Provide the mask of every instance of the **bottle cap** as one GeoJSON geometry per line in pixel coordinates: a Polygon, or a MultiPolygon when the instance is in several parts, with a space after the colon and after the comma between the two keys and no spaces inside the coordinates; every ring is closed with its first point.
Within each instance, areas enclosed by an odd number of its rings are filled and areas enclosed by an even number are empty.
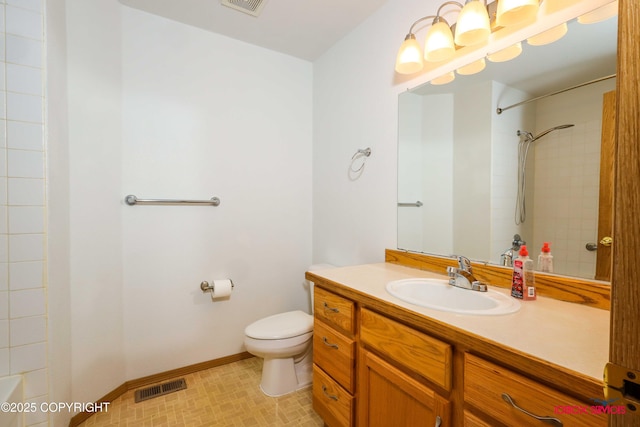
{"type": "Polygon", "coordinates": [[[550,252],[550,247],[548,242],[544,242],[543,245],[542,249],[541,247],[541,252],[548,253],[550,252]]]}
{"type": "Polygon", "coordinates": [[[522,245],[520,249],[519,254],[521,256],[528,256],[529,254],[527,250],[526,245],[522,245]]]}

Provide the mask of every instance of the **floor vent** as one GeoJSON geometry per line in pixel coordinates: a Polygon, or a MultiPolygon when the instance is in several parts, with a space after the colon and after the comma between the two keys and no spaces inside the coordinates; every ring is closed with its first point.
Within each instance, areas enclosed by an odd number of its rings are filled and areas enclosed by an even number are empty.
{"type": "Polygon", "coordinates": [[[256,17],[259,16],[267,0],[221,0],[221,4],[223,5],[237,10],[256,17]]]}
{"type": "Polygon", "coordinates": [[[175,380],[165,383],[148,387],[143,389],[135,390],[135,403],[141,402],[150,399],[167,394],[177,391],[182,390],[187,388],[185,379],[184,378],[175,380]]]}

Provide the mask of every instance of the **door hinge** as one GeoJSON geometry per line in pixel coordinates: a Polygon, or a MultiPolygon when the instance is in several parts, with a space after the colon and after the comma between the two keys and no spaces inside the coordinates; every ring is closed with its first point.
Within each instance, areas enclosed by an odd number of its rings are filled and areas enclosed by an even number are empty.
{"type": "Polygon", "coordinates": [[[616,405],[625,405],[629,411],[640,415],[640,371],[635,370],[616,365],[610,362],[605,366],[604,373],[604,394],[607,404],[615,402],[616,405]]]}

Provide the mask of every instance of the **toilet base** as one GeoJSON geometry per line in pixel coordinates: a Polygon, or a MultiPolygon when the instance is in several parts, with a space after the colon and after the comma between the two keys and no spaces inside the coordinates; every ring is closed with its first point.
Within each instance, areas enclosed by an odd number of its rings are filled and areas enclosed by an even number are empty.
{"type": "Polygon", "coordinates": [[[272,397],[276,397],[291,393],[309,385],[311,382],[311,364],[305,364],[294,367],[293,358],[286,358],[284,359],[265,359],[262,370],[262,376],[260,388],[265,395],[272,397]]]}
{"type": "Polygon", "coordinates": [[[272,397],[276,397],[291,393],[308,386],[312,383],[312,345],[310,345],[304,355],[294,360],[294,358],[264,358],[260,388],[264,394],[272,397]]]}

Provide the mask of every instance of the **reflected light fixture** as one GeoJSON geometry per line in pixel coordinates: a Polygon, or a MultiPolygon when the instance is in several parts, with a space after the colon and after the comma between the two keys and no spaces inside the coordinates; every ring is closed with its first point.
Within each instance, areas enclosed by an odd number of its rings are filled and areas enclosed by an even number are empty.
{"type": "Polygon", "coordinates": [[[480,58],[480,59],[457,69],[456,72],[460,75],[470,75],[475,74],[485,69],[486,63],[484,58],[480,58]]]}
{"type": "Polygon", "coordinates": [[[536,19],[539,6],[539,0],[499,0],[497,5],[496,22],[497,25],[502,27],[520,24],[528,22],[532,22],[536,19]]]}
{"type": "Polygon", "coordinates": [[[568,28],[566,23],[562,23],[562,24],[527,39],[528,44],[534,46],[539,46],[549,44],[558,40],[564,36],[567,32],[568,28]]]}
{"type": "Polygon", "coordinates": [[[552,14],[567,7],[579,2],[581,0],[541,0],[539,11],[539,15],[543,15],[543,16],[552,14]]]}
{"type": "Polygon", "coordinates": [[[487,59],[492,62],[504,62],[515,58],[522,53],[522,45],[520,41],[518,43],[494,53],[487,55],[487,59]]]}
{"type": "Polygon", "coordinates": [[[600,22],[610,18],[618,14],[618,0],[616,0],[601,7],[578,17],[577,21],[582,24],[590,24],[600,22]]]}
{"type": "Polygon", "coordinates": [[[430,81],[431,85],[443,85],[451,82],[455,79],[455,75],[453,71],[451,71],[430,81]]]}
{"type": "Polygon", "coordinates": [[[491,32],[490,21],[486,3],[480,0],[467,0],[458,17],[455,32],[455,43],[460,46],[470,46],[486,42],[491,32]]]}

